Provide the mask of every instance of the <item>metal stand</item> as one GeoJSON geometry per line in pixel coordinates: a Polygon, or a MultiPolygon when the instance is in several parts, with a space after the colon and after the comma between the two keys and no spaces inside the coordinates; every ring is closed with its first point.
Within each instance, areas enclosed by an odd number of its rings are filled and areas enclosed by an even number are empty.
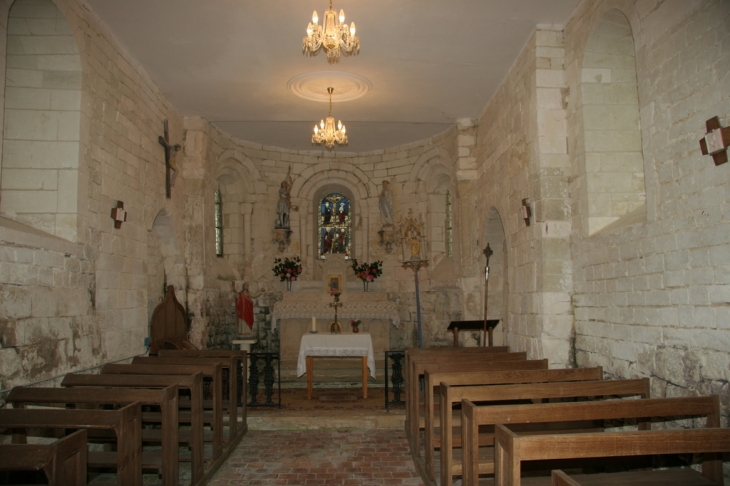
{"type": "Polygon", "coordinates": [[[422,323],[421,319],[420,298],[419,279],[418,272],[421,267],[426,267],[429,263],[425,260],[411,260],[403,263],[403,268],[412,268],[414,271],[417,313],[417,331],[418,347],[423,349],[422,323]]]}

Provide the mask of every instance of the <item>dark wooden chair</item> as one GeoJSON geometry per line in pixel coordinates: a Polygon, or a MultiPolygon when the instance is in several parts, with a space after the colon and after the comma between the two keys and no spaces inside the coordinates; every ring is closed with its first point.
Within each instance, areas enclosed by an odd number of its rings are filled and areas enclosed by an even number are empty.
{"type": "Polygon", "coordinates": [[[162,302],[156,306],[153,312],[150,324],[150,355],[156,355],[160,349],[190,349],[194,350],[198,348],[188,341],[188,330],[186,314],[184,308],[176,298],[173,285],[170,285],[162,302]]]}
{"type": "Polygon", "coordinates": [[[78,430],[50,444],[6,444],[0,445],[0,471],[43,471],[48,481],[48,486],[87,486],[87,430],[78,430]]]}

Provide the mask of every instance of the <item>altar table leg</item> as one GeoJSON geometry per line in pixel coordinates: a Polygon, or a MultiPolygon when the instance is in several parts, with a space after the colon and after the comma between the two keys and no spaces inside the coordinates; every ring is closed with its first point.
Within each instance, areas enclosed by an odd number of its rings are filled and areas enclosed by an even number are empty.
{"type": "Polygon", "coordinates": [[[453,328],[454,347],[459,347],[459,337],[458,333],[459,331],[457,327],[453,328]]]}
{"type": "Polygon", "coordinates": [[[367,398],[368,373],[367,358],[367,356],[363,356],[362,359],[362,380],[363,394],[363,398],[367,398]]]}
{"type": "Polygon", "coordinates": [[[312,399],[313,373],[313,356],[306,356],[306,363],[307,385],[307,399],[310,400],[312,399]]]}

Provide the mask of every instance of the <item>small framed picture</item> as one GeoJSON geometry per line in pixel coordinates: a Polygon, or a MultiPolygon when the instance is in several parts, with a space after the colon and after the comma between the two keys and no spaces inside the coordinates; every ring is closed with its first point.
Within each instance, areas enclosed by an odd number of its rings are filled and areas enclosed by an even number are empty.
{"type": "Polygon", "coordinates": [[[341,292],[341,277],[338,275],[330,275],[328,278],[328,290],[331,294],[333,291],[337,292],[341,292]]]}

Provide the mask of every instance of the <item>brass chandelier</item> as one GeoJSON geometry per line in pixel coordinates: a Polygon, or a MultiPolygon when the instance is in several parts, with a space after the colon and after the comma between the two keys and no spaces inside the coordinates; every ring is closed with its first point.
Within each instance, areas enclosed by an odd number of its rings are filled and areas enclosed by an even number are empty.
{"type": "Polygon", "coordinates": [[[311,139],[312,143],[319,145],[324,143],[328,150],[332,150],[335,144],[344,145],[348,145],[348,138],[346,134],[346,127],[339,120],[335,129],[335,121],[332,115],[332,99],[333,87],[328,87],[327,90],[329,94],[329,115],[325,120],[321,120],[320,124],[314,126],[314,132],[311,139]]]}
{"type": "Polygon", "coordinates": [[[324,13],[324,17],[322,27],[318,23],[317,11],[313,11],[312,22],[308,24],[307,31],[307,36],[303,38],[303,52],[308,52],[313,55],[323,46],[327,52],[328,62],[333,63],[339,61],[341,50],[348,54],[358,53],[359,49],[359,39],[355,34],[356,30],[354,21],[349,26],[344,22],[345,18],[344,11],[340,9],[339,18],[336,12],[332,7],[332,0],[330,0],[330,7],[324,13]]]}

